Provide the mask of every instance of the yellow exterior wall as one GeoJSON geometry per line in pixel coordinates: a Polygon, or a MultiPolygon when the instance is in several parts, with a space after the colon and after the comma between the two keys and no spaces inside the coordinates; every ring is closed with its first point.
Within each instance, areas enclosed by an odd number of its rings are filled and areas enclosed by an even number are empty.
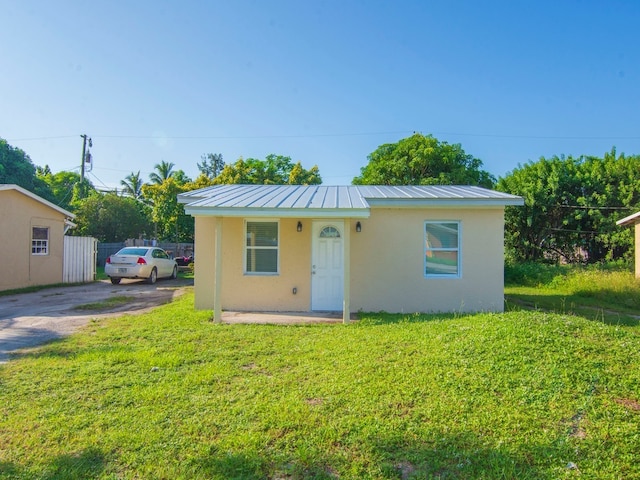
{"type": "Polygon", "coordinates": [[[504,242],[503,238],[504,222],[503,208],[468,209],[372,209],[370,218],[361,220],[362,232],[351,234],[351,311],[423,312],[486,311],[502,311],[504,299],[504,242]],[[424,278],[424,224],[426,220],[460,221],[460,246],[461,278],[424,278]]]}
{"type": "MultiPolygon", "coordinates": [[[[370,218],[360,220],[363,231],[355,232],[356,220],[350,220],[350,302],[351,310],[401,312],[503,311],[504,293],[504,208],[389,209],[372,208],[370,218]],[[461,226],[461,278],[424,278],[424,223],[428,220],[459,221],[461,226]]],[[[245,275],[243,271],[244,219],[227,217],[222,220],[222,277],[221,294],[223,310],[252,311],[309,311],[311,307],[311,219],[280,219],[279,275],[245,275]],[[298,220],[303,224],[302,232],[295,231],[298,220]],[[295,286],[297,294],[291,293],[295,286]]],[[[216,217],[195,216],[195,282],[196,308],[211,310],[214,306],[216,217]]]]}
{"type": "Polygon", "coordinates": [[[640,279],[640,222],[634,224],[635,244],[634,242],[635,248],[635,277],[640,279]]]}
{"type": "Polygon", "coordinates": [[[211,217],[195,216],[195,223],[194,248],[194,278],[195,306],[198,309],[213,309],[215,272],[215,229],[216,217],[211,217]]]}
{"type": "Polygon", "coordinates": [[[63,279],[63,262],[65,218],[63,214],[15,190],[1,190],[0,195],[0,243],[3,247],[3,275],[0,275],[0,290],[6,290],[38,285],[61,283],[63,279]],[[31,255],[31,235],[33,226],[49,227],[49,255],[31,255]]]}
{"type": "MultiPolygon", "coordinates": [[[[279,219],[279,275],[248,275],[244,274],[244,218],[223,218],[222,263],[222,310],[249,311],[308,311],[310,307],[310,285],[311,220],[301,219],[303,226],[302,232],[297,232],[297,223],[299,219],[279,219]],[[293,294],[294,287],[298,293],[293,294]]],[[[196,308],[212,309],[214,305],[215,254],[215,218],[196,216],[195,225],[195,284],[196,308]]]]}

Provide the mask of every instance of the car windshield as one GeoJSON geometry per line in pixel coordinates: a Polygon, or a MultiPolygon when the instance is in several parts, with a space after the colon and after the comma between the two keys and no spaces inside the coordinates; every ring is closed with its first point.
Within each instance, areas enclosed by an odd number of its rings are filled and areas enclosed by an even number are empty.
{"type": "Polygon", "coordinates": [[[130,255],[141,256],[145,256],[148,250],[147,248],[124,248],[119,251],[116,255],[130,255]]]}

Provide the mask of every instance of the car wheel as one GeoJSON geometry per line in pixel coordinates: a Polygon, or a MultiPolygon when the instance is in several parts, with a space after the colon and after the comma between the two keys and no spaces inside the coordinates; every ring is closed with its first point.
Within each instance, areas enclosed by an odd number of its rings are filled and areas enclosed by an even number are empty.
{"type": "Polygon", "coordinates": [[[157,280],[157,271],[155,267],[154,267],[150,275],[147,280],[148,283],[151,284],[155,284],[157,280]]]}
{"type": "Polygon", "coordinates": [[[121,278],[118,278],[110,277],[110,280],[113,285],[117,285],[120,284],[121,280],[121,278]]]}
{"type": "Polygon", "coordinates": [[[176,279],[178,274],[178,267],[176,266],[174,266],[173,271],[171,277],[171,279],[176,279]]]}

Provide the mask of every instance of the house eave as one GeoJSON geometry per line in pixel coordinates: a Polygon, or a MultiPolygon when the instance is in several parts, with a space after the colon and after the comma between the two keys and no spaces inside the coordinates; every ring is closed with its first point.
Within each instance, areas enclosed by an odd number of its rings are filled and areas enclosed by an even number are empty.
{"type": "Polygon", "coordinates": [[[476,207],[483,208],[490,207],[521,206],[525,204],[522,198],[494,199],[467,199],[469,198],[461,199],[377,199],[367,198],[367,202],[373,207],[402,208],[424,208],[457,207],[472,208],[476,207]]]}
{"type": "Polygon", "coordinates": [[[192,207],[186,206],[185,213],[194,216],[235,217],[258,217],[281,218],[367,218],[371,215],[369,209],[355,209],[339,208],[335,209],[323,208],[314,209],[256,208],[243,208],[231,207],[227,208],[213,207],[192,207]]]}
{"type": "Polygon", "coordinates": [[[633,214],[621,219],[616,222],[616,225],[621,226],[633,225],[640,222],[640,212],[637,212],[633,214]]]}

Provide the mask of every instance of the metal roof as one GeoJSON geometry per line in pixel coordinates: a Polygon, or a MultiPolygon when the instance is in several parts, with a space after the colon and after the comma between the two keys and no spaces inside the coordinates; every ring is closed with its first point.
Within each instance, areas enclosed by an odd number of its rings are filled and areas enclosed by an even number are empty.
{"type": "Polygon", "coordinates": [[[194,215],[236,216],[319,217],[368,217],[371,206],[403,208],[401,207],[484,206],[522,205],[524,203],[521,197],[474,186],[386,186],[264,185],[218,185],[180,194],[177,199],[184,204],[186,213],[194,215]]]}

